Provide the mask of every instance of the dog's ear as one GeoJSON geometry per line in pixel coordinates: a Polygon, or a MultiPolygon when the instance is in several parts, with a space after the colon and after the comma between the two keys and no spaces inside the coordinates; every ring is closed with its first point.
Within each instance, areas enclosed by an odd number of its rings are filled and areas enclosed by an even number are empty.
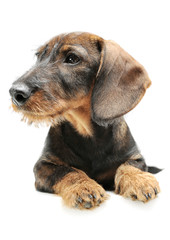
{"type": "Polygon", "coordinates": [[[100,43],[101,49],[101,56],[99,68],[97,74],[95,83],[92,94],[92,119],[100,125],[106,126],[112,123],[114,118],[120,117],[134,108],[139,102],[143,96],[147,88],[150,86],[151,82],[149,78],[147,73],[143,67],[117,44],[111,41],[104,41],[100,43]]]}

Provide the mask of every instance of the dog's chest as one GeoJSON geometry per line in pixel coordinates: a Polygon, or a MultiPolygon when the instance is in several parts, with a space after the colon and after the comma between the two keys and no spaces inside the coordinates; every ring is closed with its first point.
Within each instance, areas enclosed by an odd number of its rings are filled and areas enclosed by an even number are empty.
{"type": "Polygon", "coordinates": [[[106,160],[109,155],[113,155],[113,150],[112,133],[111,129],[101,129],[97,126],[94,126],[95,133],[93,137],[84,137],[77,133],[74,129],[69,123],[65,123],[63,126],[62,130],[64,141],[67,145],[80,159],[80,164],[82,168],[86,166],[92,170],[98,167],[106,160]]]}

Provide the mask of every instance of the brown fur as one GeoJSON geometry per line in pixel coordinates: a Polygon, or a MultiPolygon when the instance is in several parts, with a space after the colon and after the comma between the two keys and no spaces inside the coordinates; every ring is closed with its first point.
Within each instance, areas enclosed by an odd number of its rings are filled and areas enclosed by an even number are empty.
{"type": "MultiPolygon", "coordinates": [[[[59,99],[56,106],[54,105],[49,105],[43,98],[43,93],[39,91],[34,94],[31,98],[27,105],[27,110],[22,112],[23,116],[23,120],[28,121],[29,124],[34,123],[41,123],[42,121],[46,123],[51,125],[55,125],[61,119],[65,119],[71,123],[78,132],[84,136],[92,136],[93,132],[91,122],[90,103],[91,105],[91,90],[88,95],[84,97],[83,98],[81,94],[74,99],[69,101],[65,100],[59,99]],[[43,106],[43,109],[42,108],[41,106],[43,106]],[[42,104],[43,101],[43,105],[42,104]]],[[[13,110],[17,112],[19,111],[17,107],[12,103],[13,110]]]]}
{"type": "Polygon", "coordinates": [[[60,195],[63,199],[65,204],[70,207],[78,207],[79,209],[88,208],[93,208],[97,206],[105,200],[106,200],[108,196],[104,189],[96,182],[88,177],[83,171],[77,170],[75,171],[77,172],[72,172],[67,174],[62,180],[53,186],[54,191],[55,193],[60,195]]]}
{"type": "Polygon", "coordinates": [[[91,103],[91,97],[92,91],[90,91],[89,94],[81,99],[75,100],[76,101],[71,101],[71,105],[72,105],[71,109],[64,114],[64,116],[73,126],[82,136],[91,136],[93,135],[93,131],[91,121],[91,113],[90,109],[91,103]]]}
{"type": "Polygon", "coordinates": [[[141,170],[127,164],[122,164],[117,170],[115,178],[115,192],[118,194],[123,195],[121,196],[132,198],[133,200],[137,200],[145,202],[155,198],[160,191],[160,189],[159,184],[154,176],[150,173],[141,171],[141,170]]]}
{"type": "Polygon", "coordinates": [[[107,195],[104,189],[109,190],[114,190],[124,196],[139,200],[145,202],[156,197],[160,190],[159,185],[155,178],[148,172],[148,168],[132,136],[128,126],[122,116],[133,109],[139,102],[145,93],[146,89],[150,86],[151,82],[143,66],[133,58],[116,43],[112,41],[108,41],[98,36],[87,33],[70,33],[68,34],[62,34],[53,38],[38,49],[37,56],[37,61],[35,65],[15,82],[10,90],[13,109],[23,115],[23,119],[29,123],[45,123],[51,126],[46,141],[41,157],[35,165],[34,170],[36,182],[36,190],[59,194],[68,206],[88,209],[96,207],[106,199],[107,195]]]}
{"type": "Polygon", "coordinates": [[[109,120],[123,115],[133,109],[140,101],[144,95],[147,89],[151,84],[150,80],[147,73],[141,64],[140,64],[125,51],[116,43],[112,41],[105,41],[104,48],[104,53],[102,53],[98,74],[98,81],[95,86],[93,99],[95,99],[92,106],[94,113],[94,117],[99,123],[101,118],[102,120],[104,114],[104,119],[109,120]]]}

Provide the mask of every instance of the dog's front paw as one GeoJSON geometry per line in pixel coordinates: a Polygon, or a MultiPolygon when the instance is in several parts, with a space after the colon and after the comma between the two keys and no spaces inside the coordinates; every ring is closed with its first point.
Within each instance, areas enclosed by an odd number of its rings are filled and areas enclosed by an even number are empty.
{"type": "Polygon", "coordinates": [[[147,172],[144,172],[132,166],[128,165],[123,165],[118,168],[115,178],[115,192],[125,197],[129,197],[133,199],[133,200],[137,200],[145,202],[155,198],[160,191],[159,183],[157,181],[155,177],[151,174],[147,172]]]}
{"type": "Polygon", "coordinates": [[[79,184],[74,185],[76,186],[70,186],[69,191],[63,195],[62,196],[64,201],[68,206],[75,207],[81,209],[86,208],[84,209],[89,209],[98,206],[106,199],[107,195],[104,189],[94,181],[93,180],[91,181],[86,182],[79,184]]]}
{"type": "Polygon", "coordinates": [[[108,196],[104,189],[98,183],[91,179],[84,173],[80,170],[79,173],[75,173],[75,172],[67,174],[67,176],[60,182],[54,186],[54,188],[55,192],[62,196],[63,199],[65,204],[70,207],[73,207],[81,209],[90,209],[100,205],[103,201],[107,199],[108,196]]]}

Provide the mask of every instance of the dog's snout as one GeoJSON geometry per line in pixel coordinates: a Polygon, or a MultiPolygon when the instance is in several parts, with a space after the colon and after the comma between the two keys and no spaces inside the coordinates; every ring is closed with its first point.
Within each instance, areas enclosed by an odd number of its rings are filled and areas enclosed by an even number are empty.
{"type": "Polygon", "coordinates": [[[31,96],[32,90],[31,88],[24,84],[13,84],[13,85],[9,91],[12,98],[13,103],[18,106],[23,106],[25,103],[29,98],[31,96]]]}

